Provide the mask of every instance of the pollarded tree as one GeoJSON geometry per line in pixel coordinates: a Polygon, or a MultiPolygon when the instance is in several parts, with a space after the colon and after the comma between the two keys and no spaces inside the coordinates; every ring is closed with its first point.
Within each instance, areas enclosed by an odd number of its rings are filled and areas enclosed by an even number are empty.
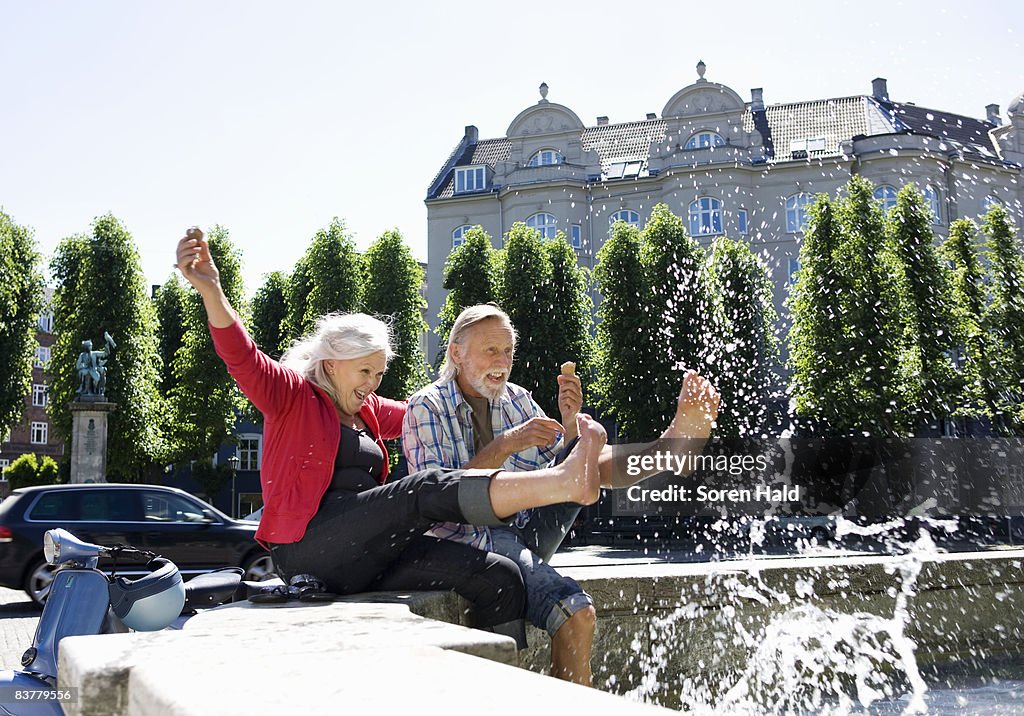
{"type": "Polygon", "coordinates": [[[953,342],[957,346],[958,366],[954,388],[954,416],[993,418],[997,402],[997,393],[993,376],[994,366],[990,361],[990,339],[982,324],[986,305],[985,276],[975,243],[977,228],[969,219],[958,219],[950,225],[948,236],[939,249],[942,257],[950,267],[950,300],[953,318],[953,342]]]}
{"type": "Polygon", "coordinates": [[[421,293],[424,272],[412,255],[399,232],[395,230],[385,232],[369,247],[364,257],[366,269],[365,306],[367,312],[383,319],[391,325],[395,355],[377,392],[382,396],[403,400],[428,382],[424,355],[420,345],[420,338],[427,329],[423,316],[426,303],[421,293]]]}
{"type": "MultiPolygon", "coordinates": [[[[233,434],[238,412],[244,409],[245,403],[240,392],[214,348],[201,298],[196,291],[187,294],[185,317],[185,332],[182,344],[173,359],[174,384],[169,392],[171,421],[168,429],[172,437],[171,461],[178,463],[193,460],[208,460],[233,434]]],[[[219,270],[221,287],[231,304],[243,313],[244,302],[240,260],[237,250],[231,242],[226,229],[216,225],[207,235],[211,254],[219,270]]]]}
{"type": "Polygon", "coordinates": [[[651,216],[641,233],[641,264],[644,270],[646,287],[643,300],[652,342],[650,372],[644,381],[643,392],[648,403],[647,422],[638,426],[644,431],[635,438],[644,439],[657,436],[673,415],[684,369],[695,369],[714,382],[718,379],[716,360],[721,351],[714,325],[712,305],[704,270],[705,253],[687,231],[681,218],[673,214],[665,204],[658,204],[653,208],[651,216]]]}
{"type": "Polygon", "coordinates": [[[14,223],[8,215],[0,211],[0,313],[3,317],[0,321],[0,374],[5,378],[0,384],[0,435],[6,435],[10,429],[21,421],[26,397],[31,391],[31,375],[36,345],[35,333],[37,320],[44,300],[40,258],[29,230],[14,223]]]}
{"type": "Polygon", "coordinates": [[[163,458],[164,446],[161,427],[165,404],[158,391],[161,365],[158,351],[156,311],[148,293],[137,250],[130,234],[116,218],[109,214],[95,220],[91,235],[67,238],[60,243],[50,266],[55,285],[53,302],[56,340],[51,353],[50,416],[59,434],[70,440],[72,419],[69,407],[80,385],[75,365],[84,340],[96,340],[108,331],[118,344],[107,363],[106,399],[118,405],[108,421],[107,462],[108,480],[131,482],[143,479],[147,470],[163,458]]]}
{"type": "Polygon", "coordinates": [[[1005,209],[997,204],[986,214],[981,228],[986,237],[986,254],[990,268],[990,302],[984,315],[983,324],[990,334],[991,346],[994,353],[988,357],[995,369],[993,375],[998,396],[997,410],[1001,413],[1005,431],[1024,435],[1024,283],[1024,259],[1021,255],[1021,247],[1005,209]]]}
{"type": "Polygon", "coordinates": [[[263,283],[256,292],[251,302],[251,334],[253,339],[262,350],[277,360],[282,354],[281,347],[285,340],[284,325],[288,309],[286,298],[288,279],[284,272],[276,271],[266,275],[263,283]]]}
{"type": "Polygon", "coordinates": [[[497,296],[497,275],[495,267],[495,253],[490,236],[478,225],[464,233],[464,242],[448,256],[444,269],[443,286],[449,292],[438,316],[438,325],[436,329],[440,348],[435,360],[435,368],[443,361],[448,335],[455,320],[465,307],[495,301],[497,296]]]}
{"type": "Polygon", "coordinates": [[[623,222],[616,222],[611,229],[611,235],[598,252],[594,276],[601,298],[597,311],[598,319],[595,342],[596,379],[594,383],[595,400],[605,414],[615,419],[620,431],[635,436],[646,435],[654,421],[650,415],[650,398],[645,392],[650,377],[649,370],[657,350],[652,339],[651,307],[646,299],[647,285],[640,259],[640,230],[623,222]]]}
{"type": "Polygon", "coordinates": [[[722,437],[760,436],[768,426],[770,392],[776,378],[775,367],[778,357],[778,348],[774,328],[777,316],[773,303],[773,286],[766,266],[757,258],[746,244],[721,237],[715,241],[708,259],[707,279],[716,314],[715,324],[720,332],[720,354],[716,363],[715,385],[722,398],[715,434],[722,437]]]}
{"type": "Polygon", "coordinates": [[[187,293],[175,271],[158,290],[155,299],[158,327],[158,350],[162,365],[160,386],[164,396],[174,384],[173,371],[173,359],[175,354],[182,345],[185,332],[185,318],[187,293]]]}
{"type": "Polygon", "coordinates": [[[900,292],[900,317],[904,323],[906,344],[901,352],[901,378],[906,384],[907,409],[913,426],[934,422],[951,413],[955,401],[954,370],[950,357],[955,347],[949,273],[940,260],[932,229],[932,213],[919,191],[909,183],[899,191],[895,205],[886,218],[888,247],[901,268],[888,284],[900,292]]]}
{"type": "Polygon", "coordinates": [[[285,323],[286,340],[291,341],[312,331],[317,320],[328,313],[345,313],[359,311],[362,306],[363,276],[362,258],[356,253],[355,246],[342,221],[335,217],[327,229],[317,232],[309,248],[296,265],[291,277],[287,294],[288,314],[285,323]]]}

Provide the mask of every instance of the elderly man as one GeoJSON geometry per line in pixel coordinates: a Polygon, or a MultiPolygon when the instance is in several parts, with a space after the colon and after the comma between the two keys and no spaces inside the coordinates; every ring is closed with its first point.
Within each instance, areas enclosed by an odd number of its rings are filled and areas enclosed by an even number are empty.
{"type": "MultiPolygon", "coordinates": [[[[403,427],[403,447],[411,472],[431,468],[502,468],[508,470],[529,470],[545,465],[576,435],[576,416],[583,402],[579,378],[574,375],[558,375],[558,402],[562,423],[547,417],[525,389],[509,382],[516,336],[508,316],[494,305],[479,305],[465,309],[454,322],[439,380],[410,397],[403,427]]],[[[589,686],[591,679],[590,657],[596,618],[592,600],[573,579],[561,575],[547,563],[579,512],[580,505],[564,504],[520,513],[508,528],[490,528],[450,523],[437,524],[430,533],[507,556],[520,564],[527,593],[527,617],[537,626],[547,630],[552,639],[552,675],[589,686]]],[[[717,412],[718,396],[708,382],[691,372],[685,379],[676,416],[663,438],[707,438],[717,412]]],[[[599,463],[603,487],[622,487],[626,471],[615,467],[612,450],[606,446],[599,463]]],[[[615,460],[622,459],[628,451],[617,450],[615,460]]],[[[641,451],[654,446],[629,446],[641,451]]],[[[629,483],[642,479],[642,475],[629,478],[629,483]]]]}

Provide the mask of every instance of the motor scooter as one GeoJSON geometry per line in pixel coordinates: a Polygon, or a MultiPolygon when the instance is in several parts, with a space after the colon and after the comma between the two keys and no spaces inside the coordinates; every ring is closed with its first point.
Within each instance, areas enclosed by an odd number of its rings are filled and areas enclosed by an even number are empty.
{"type": "Polygon", "coordinates": [[[73,687],[56,688],[59,646],[62,640],[72,636],[159,630],[179,626],[199,607],[218,604],[233,597],[241,584],[242,569],[230,568],[196,576],[185,585],[177,568],[171,561],[150,552],[123,545],[106,547],[82,541],[64,529],[53,529],[44,533],[44,556],[47,562],[57,567],[31,644],[22,657],[22,670],[0,672],[0,716],[60,716],[65,714],[61,705],[78,697],[73,687]],[[135,581],[116,574],[117,559],[129,556],[147,558],[149,573],[135,581]],[[114,564],[109,574],[98,569],[99,558],[110,558],[114,564]]]}

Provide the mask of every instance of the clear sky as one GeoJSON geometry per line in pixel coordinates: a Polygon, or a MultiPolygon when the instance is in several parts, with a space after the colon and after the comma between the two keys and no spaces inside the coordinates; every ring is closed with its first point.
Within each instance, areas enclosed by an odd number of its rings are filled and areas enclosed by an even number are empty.
{"type": "Polygon", "coordinates": [[[766,104],[869,93],[873,77],[887,77],[890,98],[982,118],[989,102],[1004,108],[1024,89],[1024,3],[1018,0],[806,2],[606,2],[266,2],[262,0],[146,2],[32,2],[0,0],[0,208],[31,229],[47,256],[64,236],[88,231],[94,217],[111,211],[133,232],[149,282],[160,283],[170,274],[175,241],[189,225],[224,224],[243,253],[245,280],[251,293],[268,270],[290,270],[315,233],[337,215],[344,219],[361,249],[386,229],[399,228],[418,259],[426,259],[426,188],[469,124],[477,125],[481,138],[501,137],[516,114],[539,99],[538,84],[548,82],[549,100],[571,107],[588,126],[601,114],[616,122],[641,119],[696,79],[695,63],[703,58],[709,80],[728,85],[749,101],[751,87],[763,87],[766,104]]]}

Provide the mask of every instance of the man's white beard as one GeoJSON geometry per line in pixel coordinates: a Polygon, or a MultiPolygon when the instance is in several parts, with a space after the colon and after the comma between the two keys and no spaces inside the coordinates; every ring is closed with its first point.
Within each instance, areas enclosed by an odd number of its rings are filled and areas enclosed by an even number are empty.
{"type": "Polygon", "coordinates": [[[495,387],[488,383],[486,377],[486,373],[470,379],[470,383],[474,390],[489,400],[496,400],[505,392],[507,384],[507,375],[500,385],[495,387]]]}

